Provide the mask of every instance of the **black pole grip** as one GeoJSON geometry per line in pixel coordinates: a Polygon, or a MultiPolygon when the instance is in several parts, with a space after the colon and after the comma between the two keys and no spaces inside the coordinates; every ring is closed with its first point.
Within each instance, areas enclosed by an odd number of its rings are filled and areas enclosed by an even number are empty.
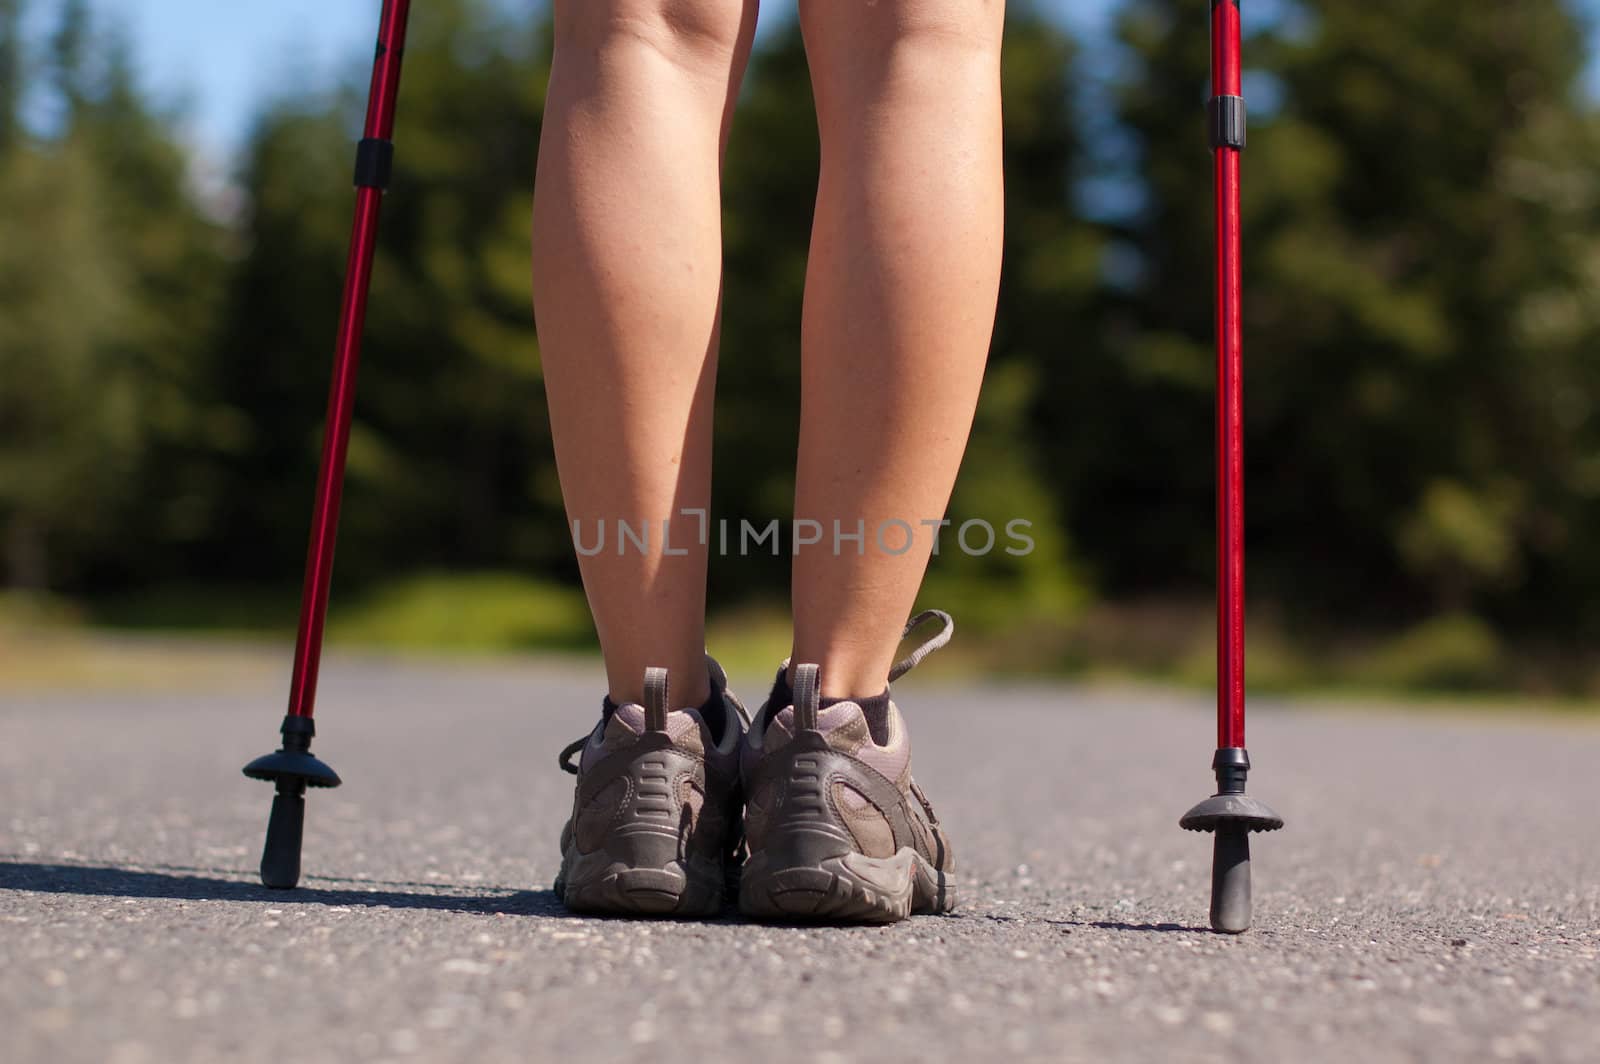
{"type": "Polygon", "coordinates": [[[1209,98],[1207,105],[1207,128],[1209,147],[1214,150],[1220,147],[1242,150],[1246,147],[1246,129],[1247,123],[1245,102],[1242,96],[1225,95],[1209,98]]]}
{"type": "Polygon", "coordinates": [[[370,187],[384,190],[388,189],[392,173],[394,154],[393,141],[371,138],[365,138],[358,142],[354,172],[354,185],[358,188],[370,187]]]}

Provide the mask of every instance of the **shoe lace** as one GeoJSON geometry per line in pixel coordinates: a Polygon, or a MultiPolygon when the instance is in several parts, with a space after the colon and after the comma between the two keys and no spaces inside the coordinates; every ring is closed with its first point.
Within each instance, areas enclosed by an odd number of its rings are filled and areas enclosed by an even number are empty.
{"type": "MultiPolygon", "coordinates": [[[[933,652],[945,646],[950,642],[954,632],[954,620],[947,612],[936,609],[926,609],[913,616],[904,627],[900,640],[905,640],[916,629],[929,620],[936,619],[940,622],[940,631],[926,640],[908,655],[893,665],[888,676],[888,681],[892,683],[910,671],[933,652]]],[[[780,664],[779,671],[780,677],[788,673],[792,660],[786,657],[780,664]]]]}
{"type": "Polygon", "coordinates": [[[580,752],[588,743],[591,735],[587,734],[565,747],[559,755],[558,762],[562,770],[576,776],[579,772],[578,766],[572,762],[572,757],[580,752]]]}
{"type": "Polygon", "coordinates": [[[928,609],[918,613],[909,620],[902,633],[902,640],[927,621],[937,619],[941,629],[922,643],[908,655],[891,668],[888,679],[891,683],[913,669],[930,654],[948,644],[954,634],[954,620],[945,610],[928,609]]]}
{"type": "MultiPolygon", "coordinates": [[[[948,644],[953,636],[954,626],[953,618],[946,612],[935,609],[921,611],[910,619],[902,634],[902,640],[918,627],[930,619],[938,619],[941,630],[920,645],[891,669],[889,677],[890,683],[907,673],[930,654],[948,644]]],[[[922,807],[930,824],[935,825],[939,823],[931,803],[914,779],[909,781],[909,789],[922,807]]]]}
{"type": "Polygon", "coordinates": [[[909,789],[921,805],[926,815],[928,822],[932,825],[938,825],[939,821],[931,802],[913,778],[909,783],[909,789]]]}
{"type": "MultiPolygon", "coordinates": [[[[912,631],[928,620],[937,618],[940,623],[940,631],[925,641],[892,668],[889,675],[890,683],[907,673],[930,654],[948,644],[954,633],[954,619],[946,612],[935,609],[921,611],[910,619],[902,634],[902,639],[908,637],[912,631]]],[[[909,789],[923,809],[930,825],[938,825],[939,821],[931,803],[914,779],[909,781],[909,789]]]]}

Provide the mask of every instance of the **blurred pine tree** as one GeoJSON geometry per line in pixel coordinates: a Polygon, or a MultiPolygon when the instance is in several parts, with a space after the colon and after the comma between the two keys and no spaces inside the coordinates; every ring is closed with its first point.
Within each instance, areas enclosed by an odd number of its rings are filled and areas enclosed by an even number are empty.
{"type": "MultiPolygon", "coordinates": [[[[1247,82],[1254,121],[1244,176],[1251,594],[1336,627],[1394,627],[1434,615],[1550,639],[1600,628],[1600,260],[1600,125],[1583,88],[1582,24],[1561,0],[1468,8],[1438,0],[1365,7],[1299,0],[1251,17],[1247,82]]],[[[30,49],[20,32],[25,0],[0,0],[0,510],[9,582],[95,593],[132,584],[265,582],[292,589],[302,557],[352,204],[349,173],[367,72],[333,93],[294,85],[261,114],[239,174],[242,211],[218,222],[198,205],[172,116],[148,102],[124,45],[67,0],[56,31],[30,49]]],[[[1037,550],[1028,557],[940,555],[927,592],[978,620],[1065,615],[1088,586],[1109,598],[1205,596],[1213,567],[1210,170],[1201,125],[1207,66],[1204,11],[1181,0],[1128,0],[1111,55],[1084,55],[1055,23],[1014,7],[1005,51],[1008,242],[990,377],[949,517],[1032,521],[1037,550]],[[1085,107],[1085,70],[1111,75],[1112,114],[1085,107]]],[[[550,450],[527,281],[527,211],[548,61],[542,19],[491,0],[440,0],[416,8],[351,450],[339,583],[343,588],[423,568],[507,568],[576,583],[550,450]]],[[[792,25],[769,31],[751,69],[726,164],[724,346],[718,392],[717,515],[766,521],[791,511],[801,298],[818,153],[803,46],[792,25]]],[[[715,603],[785,595],[786,556],[713,565],[715,603]]]]}
{"type": "Polygon", "coordinates": [[[218,230],[202,216],[185,186],[186,157],[173,135],[171,117],[154,113],[135,85],[124,40],[92,24],[85,4],[65,3],[45,57],[27,56],[18,33],[25,4],[11,0],[0,11],[0,105],[6,109],[0,151],[0,426],[0,524],[5,527],[8,584],[81,588],[134,575],[148,578],[161,561],[147,550],[210,531],[194,514],[216,493],[203,482],[204,450],[217,429],[198,371],[212,339],[213,298],[223,265],[218,230]],[[46,74],[38,90],[55,102],[59,121],[44,133],[25,132],[20,120],[23,74],[30,67],[46,74]]]}
{"type": "MultiPolygon", "coordinates": [[[[1246,43],[1247,88],[1276,106],[1257,110],[1244,170],[1247,448],[1252,592],[1308,614],[1380,622],[1441,610],[1476,609],[1559,623],[1596,616],[1593,568],[1574,546],[1593,526],[1593,504],[1577,495],[1594,382],[1593,214],[1597,196],[1592,107],[1581,96],[1582,36],[1572,11],[1557,0],[1469,10],[1432,0],[1391,7],[1316,2],[1286,5],[1246,43]]],[[[1134,0],[1120,19],[1120,40],[1132,59],[1121,82],[1121,119],[1137,139],[1144,205],[1114,232],[1137,255],[1137,281],[1106,299],[1101,357],[1063,367],[1062,390],[1081,399],[1055,452],[1073,472],[1074,530],[1114,595],[1208,584],[1212,562],[1210,173],[1198,115],[1206,92],[1205,14],[1175,0],[1134,0]]]]}

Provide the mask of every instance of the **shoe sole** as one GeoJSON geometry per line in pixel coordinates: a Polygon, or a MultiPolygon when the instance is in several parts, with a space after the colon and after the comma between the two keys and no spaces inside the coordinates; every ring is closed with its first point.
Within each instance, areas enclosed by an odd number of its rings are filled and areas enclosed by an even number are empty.
{"type": "Polygon", "coordinates": [[[726,885],[722,865],[701,861],[672,860],[656,867],[632,866],[603,851],[582,855],[569,845],[554,889],[566,907],[573,912],[598,915],[703,917],[719,915],[724,905],[726,885]]]}
{"type": "MultiPolygon", "coordinates": [[[[785,859],[771,849],[751,856],[744,867],[739,897],[742,914],[768,920],[847,922],[883,924],[897,922],[912,914],[950,913],[957,905],[956,893],[946,874],[932,867],[917,850],[907,846],[888,858],[872,858],[854,851],[812,860],[785,859]]],[[[784,849],[809,849],[804,840],[790,837],[784,849]]],[[[806,832],[819,835],[812,843],[825,842],[821,833],[806,832]]]]}

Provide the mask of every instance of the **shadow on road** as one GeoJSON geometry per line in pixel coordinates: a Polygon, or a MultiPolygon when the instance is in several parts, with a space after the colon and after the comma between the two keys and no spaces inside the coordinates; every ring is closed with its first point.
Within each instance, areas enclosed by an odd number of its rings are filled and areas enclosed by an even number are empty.
{"type": "Polygon", "coordinates": [[[570,915],[551,890],[533,891],[491,887],[472,888],[448,884],[403,883],[342,878],[341,883],[367,884],[353,888],[302,886],[291,891],[271,890],[245,879],[221,877],[249,875],[236,870],[156,866],[154,870],[99,865],[27,862],[0,858],[0,888],[40,893],[133,898],[155,898],[439,910],[472,914],[565,917],[570,915]]]}
{"type": "Polygon", "coordinates": [[[1068,920],[1061,923],[1082,927],[1091,927],[1104,930],[1159,933],[1174,932],[1201,933],[1209,935],[1213,933],[1212,928],[1184,925],[1175,923],[1139,924],[1111,921],[1072,921],[1068,920]]]}

